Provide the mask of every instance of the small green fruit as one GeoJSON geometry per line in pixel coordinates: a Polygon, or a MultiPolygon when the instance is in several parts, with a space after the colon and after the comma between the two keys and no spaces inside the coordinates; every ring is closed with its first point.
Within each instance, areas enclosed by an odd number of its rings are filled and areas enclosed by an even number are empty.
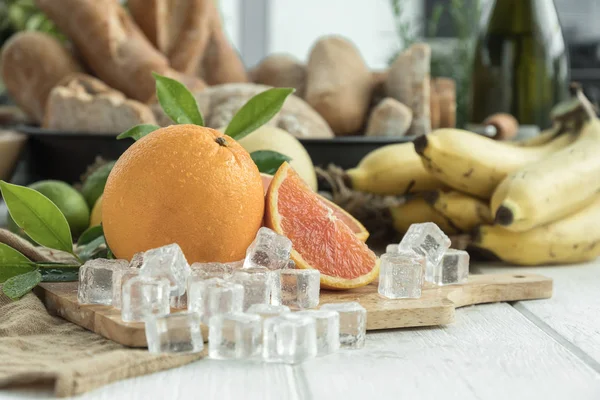
{"type": "Polygon", "coordinates": [[[116,161],[112,161],[100,167],[86,178],[83,184],[81,191],[90,209],[94,206],[97,200],[102,194],[109,175],[116,161]]]}
{"type": "MultiPolygon", "coordinates": [[[[60,210],[64,215],[70,227],[71,233],[73,237],[77,237],[88,228],[90,219],[90,210],[83,196],[75,189],[63,181],[47,180],[34,183],[28,186],[39,192],[51,200],[60,210]]],[[[7,225],[10,231],[30,240],[20,227],[18,227],[12,218],[8,214],[7,219],[7,225]]]]}

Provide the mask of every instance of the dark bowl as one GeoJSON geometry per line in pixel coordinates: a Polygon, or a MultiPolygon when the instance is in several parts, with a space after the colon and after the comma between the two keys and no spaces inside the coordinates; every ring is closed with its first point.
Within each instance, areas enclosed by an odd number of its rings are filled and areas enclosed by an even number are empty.
{"type": "Polygon", "coordinates": [[[56,179],[71,183],[80,182],[80,177],[95,160],[99,156],[106,160],[116,160],[133,143],[132,139],[117,140],[115,134],[68,133],[27,126],[20,126],[15,129],[30,136],[22,160],[19,183],[29,183],[44,179],[56,179]]]}
{"type": "MultiPolygon", "coordinates": [[[[29,136],[28,144],[22,160],[21,182],[28,183],[44,179],[57,179],[72,183],[77,182],[90,164],[99,156],[107,160],[115,160],[133,143],[132,139],[117,140],[115,134],[88,133],[70,133],[50,130],[29,126],[18,126],[17,130],[29,136]]],[[[389,144],[409,142],[412,138],[396,138],[351,136],[353,137],[338,137],[330,139],[299,139],[310,155],[315,165],[320,166],[326,166],[331,163],[346,169],[356,166],[361,159],[371,151],[389,144]]]]}
{"type": "Polygon", "coordinates": [[[380,137],[349,136],[347,137],[338,137],[330,139],[299,139],[310,155],[315,166],[326,166],[331,163],[345,169],[355,167],[362,159],[365,155],[378,148],[390,144],[403,143],[412,141],[412,137],[402,137],[398,138],[380,137]]]}

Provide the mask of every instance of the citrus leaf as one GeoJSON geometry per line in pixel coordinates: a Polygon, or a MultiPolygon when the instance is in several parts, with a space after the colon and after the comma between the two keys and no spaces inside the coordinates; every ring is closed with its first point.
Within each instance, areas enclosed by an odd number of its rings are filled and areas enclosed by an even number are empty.
{"type": "Polygon", "coordinates": [[[164,112],[177,124],[194,124],[204,126],[204,121],[202,115],[198,107],[196,100],[190,91],[181,83],[173,79],[153,73],[156,83],[156,91],[158,100],[164,112]]]}
{"type": "Polygon", "coordinates": [[[257,166],[260,172],[268,174],[274,175],[275,173],[284,162],[288,162],[292,159],[287,156],[277,152],[268,150],[261,150],[250,153],[250,156],[257,166]]]}
{"type": "Polygon", "coordinates": [[[0,283],[4,282],[13,277],[27,273],[32,271],[36,269],[36,267],[34,263],[27,264],[23,263],[8,263],[0,265],[0,283]]]}
{"type": "Polygon", "coordinates": [[[13,277],[7,280],[2,287],[4,294],[13,300],[16,300],[26,294],[30,291],[41,282],[42,278],[40,273],[37,269],[32,271],[19,275],[13,277]]]}
{"type": "Polygon", "coordinates": [[[287,97],[296,90],[292,88],[271,88],[252,97],[234,116],[225,130],[225,134],[237,140],[239,140],[268,122],[272,118],[280,111],[287,97]]]}
{"type": "Polygon", "coordinates": [[[82,246],[101,236],[103,236],[103,229],[101,225],[97,225],[89,228],[81,234],[81,235],[78,240],[77,244],[78,246],[82,246]]]}
{"type": "Polygon", "coordinates": [[[133,127],[117,136],[116,139],[119,140],[127,138],[131,138],[136,141],[140,139],[150,133],[160,128],[159,126],[151,124],[141,124],[133,127]]]}
{"type": "Polygon", "coordinates": [[[3,243],[0,243],[0,266],[7,264],[20,264],[22,263],[27,264],[32,262],[28,258],[18,251],[7,245],[3,243]]]}
{"type": "Polygon", "coordinates": [[[42,282],[61,282],[78,281],[79,265],[69,265],[57,263],[37,263],[36,265],[40,268],[39,270],[42,276],[42,282]]]}
{"type": "Polygon", "coordinates": [[[93,258],[96,253],[101,250],[106,250],[106,244],[104,236],[100,236],[87,243],[85,246],[78,250],[78,255],[80,259],[84,262],[88,260],[93,258]]]}
{"type": "Polygon", "coordinates": [[[69,226],[65,217],[56,205],[46,197],[37,191],[29,188],[8,183],[4,181],[0,181],[0,191],[2,194],[10,215],[17,225],[24,230],[27,235],[38,244],[54,249],[73,253],[72,239],[69,226]]]}

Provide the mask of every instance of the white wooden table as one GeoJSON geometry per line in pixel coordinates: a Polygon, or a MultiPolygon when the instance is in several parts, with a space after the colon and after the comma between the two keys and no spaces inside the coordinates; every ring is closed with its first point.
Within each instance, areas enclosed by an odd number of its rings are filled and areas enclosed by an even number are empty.
{"type": "MultiPolygon", "coordinates": [[[[600,259],[592,263],[574,266],[515,268],[486,265],[472,265],[472,273],[487,273],[516,271],[540,273],[554,278],[554,296],[547,300],[482,305],[463,308],[457,311],[456,322],[448,326],[420,329],[391,330],[368,334],[365,348],[357,351],[347,351],[294,366],[203,360],[180,368],[115,383],[78,397],[83,400],[144,399],[300,399],[342,399],[346,400],[387,399],[545,399],[600,400],[600,259]]],[[[0,400],[10,399],[52,398],[50,390],[11,389],[0,392],[0,400]]]]}

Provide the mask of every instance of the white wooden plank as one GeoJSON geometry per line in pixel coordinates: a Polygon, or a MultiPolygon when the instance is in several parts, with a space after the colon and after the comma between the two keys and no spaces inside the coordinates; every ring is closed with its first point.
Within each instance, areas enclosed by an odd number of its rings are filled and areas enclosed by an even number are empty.
{"type": "Polygon", "coordinates": [[[303,364],[300,368],[305,376],[311,398],[320,399],[417,399],[545,399],[596,399],[600,397],[600,375],[589,367],[507,304],[500,303],[458,309],[456,323],[443,328],[413,329],[368,334],[367,347],[358,351],[347,351],[303,364]]]}
{"type": "MultiPolygon", "coordinates": [[[[153,399],[167,399],[171,400],[202,399],[299,400],[292,367],[283,365],[265,364],[245,362],[219,361],[205,359],[183,367],[118,382],[87,393],[77,397],[78,400],[153,399]]],[[[4,392],[0,392],[0,400],[19,400],[37,398],[50,398],[47,391],[39,392],[26,391],[21,389],[4,392]]]]}
{"type": "MultiPolygon", "coordinates": [[[[552,298],[548,299],[520,302],[515,304],[516,309],[529,311],[526,316],[528,317],[532,314],[574,346],[595,361],[592,366],[600,373],[600,259],[590,263],[575,265],[539,267],[529,267],[477,266],[478,270],[484,273],[505,272],[531,272],[544,275],[554,279],[554,292],[552,298]]],[[[531,318],[535,323],[537,318],[531,318]]]]}

